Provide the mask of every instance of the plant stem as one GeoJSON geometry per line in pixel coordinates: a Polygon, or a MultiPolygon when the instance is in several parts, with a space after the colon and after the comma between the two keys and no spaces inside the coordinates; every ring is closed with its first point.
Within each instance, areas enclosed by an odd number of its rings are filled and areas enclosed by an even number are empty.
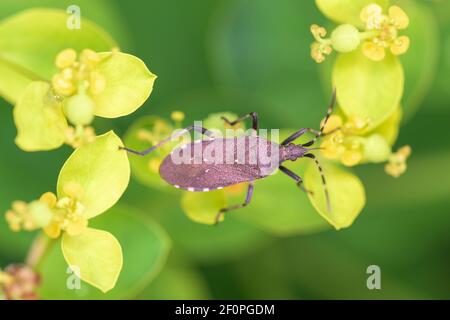
{"type": "Polygon", "coordinates": [[[35,239],[32,244],[28,253],[26,260],[26,264],[35,269],[45,255],[48,251],[49,247],[50,248],[54,241],[48,237],[48,236],[43,233],[40,233],[35,239]]]}
{"type": "Polygon", "coordinates": [[[379,34],[379,31],[377,30],[374,30],[370,31],[360,32],[359,35],[360,40],[364,40],[375,37],[379,34]]]}

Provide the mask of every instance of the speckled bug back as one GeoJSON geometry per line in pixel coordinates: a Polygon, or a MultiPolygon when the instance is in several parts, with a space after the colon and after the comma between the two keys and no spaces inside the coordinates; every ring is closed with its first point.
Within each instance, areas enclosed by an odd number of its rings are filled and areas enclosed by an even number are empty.
{"type": "Polygon", "coordinates": [[[260,137],[245,136],[239,138],[200,140],[175,149],[165,158],[160,167],[160,175],[167,182],[177,188],[185,189],[189,191],[201,191],[205,192],[244,182],[253,181],[267,176],[273,173],[279,166],[281,152],[278,144],[269,141],[260,137]]]}

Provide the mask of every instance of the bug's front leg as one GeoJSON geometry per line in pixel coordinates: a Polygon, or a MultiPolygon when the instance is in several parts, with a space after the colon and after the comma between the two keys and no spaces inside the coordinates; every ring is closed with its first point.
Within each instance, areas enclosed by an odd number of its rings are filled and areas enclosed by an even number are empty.
{"type": "Polygon", "coordinates": [[[305,188],[303,184],[303,179],[299,176],[287,168],[283,166],[279,166],[279,169],[284,173],[295,180],[297,184],[297,186],[305,192],[311,194],[312,196],[313,192],[305,188]]]}
{"type": "Polygon", "coordinates": [[[321,165],[317,159],[315,155],[308,153],[310,154],[305,154],[304,157],[312,159],[315,163],[319,171],[321,178],[326,200],[327,208],[330,213],[331,211],[331,203],[329,195],[328,190],[327,184],[325,176],[323,169],[321,165]]]}
{"type": "Polygon", "coordinates": [[[226,123],[232,126],[236,125],[236,124],[245,120],[251,117],[252,119],[252,128],[256,131],[258,131],[259,126],[258,117],[256,112],[251,112],[251,113],[244,115],[233,121],[231,121],[225,117],[221,117],[226,123]]]}
{"type": "Polygon", "coordinates": [[[161,141],[157,144],[143,151],[138,151],[124,147],[119,147],[120,150],[124,150],[130,153],[142,156],[144,156],[148,154],[154,150],[171,141],[172,140],[176,139],[189,132],[193,130],[212,138],[214,137],[214,134],[210,131],[202,127],[194,126],[196,125],[192,125],[176,133],[161,141]]]}
{"type": "Polygon", "coordinates": [[[249,182],[246,198],[244,203],[232,206],[226,208],[222,208],[216,216],[216,217],[215,221],[216,225],[220,222],[221,217],[227,212],[241,208],[242,208],[248,205],[252,199],[254,187],[254,183],[253,182],[249,182]]]}
{"type": "MultiPolygon", "coordinates": [[[[306,143],[302,144],[304,147],[308,147],[314,144],[320,137],[325,135],[323,131],[324,131],[326,125],[333,111],[335,105],[336,99],[336,91],[334,88],[330,104],[328,108],[327,113],[324,120],[321,125],[320,130],[316,130],[309,128],[304,128],[299,130],[290,136],[281,143],[282,145],[286,145],[292,142],[307,132],[313,133],[315,136],[312,140],[306,143]]],[[[332,132],[327,133],[331,135],[332,132]]]]}
{"type": "Polygon", "coordinates": [[[319,136],[319,131],[311,128],[304,128],[299,130],[284,140],[281,144],[282,145],[286,145],[292,142],[304,134],[308,132],[312,133],[317,136],[318,134],[319,136]]]}

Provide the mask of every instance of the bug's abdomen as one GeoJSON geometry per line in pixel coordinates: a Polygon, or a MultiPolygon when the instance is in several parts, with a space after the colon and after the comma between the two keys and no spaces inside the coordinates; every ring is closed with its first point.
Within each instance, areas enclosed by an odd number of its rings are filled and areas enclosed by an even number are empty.
{"type": "MultiPolygon", "coordinates": [[[[239,183],[251,181],[262,178],[272,173],[278,166],[276,157],[272,164],[267,165],[266,160],[263,164],[261,153],[263,153],[261,145],[273,145],[266,140],[256,137],[240,137],[242,138],[221,139],[217,139],[194,142],[175,149],[165,158],[160,167],[160,175],[167,182],[175,187],[185,189],[189,191],[207,191],[214,190],[239,183]]],[[[279,152],[277,147],[275,152],[279,152]]]]}

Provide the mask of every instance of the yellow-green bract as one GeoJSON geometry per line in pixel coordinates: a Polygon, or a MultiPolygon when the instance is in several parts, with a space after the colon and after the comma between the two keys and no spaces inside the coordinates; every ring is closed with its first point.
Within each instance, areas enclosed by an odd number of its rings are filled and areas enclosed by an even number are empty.
{"type": "MultiPolygon", "coordinates": [[[[128,159],[126,153],[120,151],[118,147],[122,145],[121,141],[112,131],[102,136],[97,137],[95,141],[74,151],[61,170],[58,182],[58,198],[66,196],[64,192],[64,184],[75,183],[81,186],[83,190],[83,195],[79,201],[85,208],[84,214],[89,219],[101,214],[113,206],[119,199],[127,187],[130,177],[130,171],[128,159]]],[[[62,250],[67,263],[78,268],[80,278],[105,292],[114,287],[122,267],[122,253],[120,245],[113,235],[105,231],[87,228],[80,234],[74,237],[64,234],[62,240],[62,250]]]]}

